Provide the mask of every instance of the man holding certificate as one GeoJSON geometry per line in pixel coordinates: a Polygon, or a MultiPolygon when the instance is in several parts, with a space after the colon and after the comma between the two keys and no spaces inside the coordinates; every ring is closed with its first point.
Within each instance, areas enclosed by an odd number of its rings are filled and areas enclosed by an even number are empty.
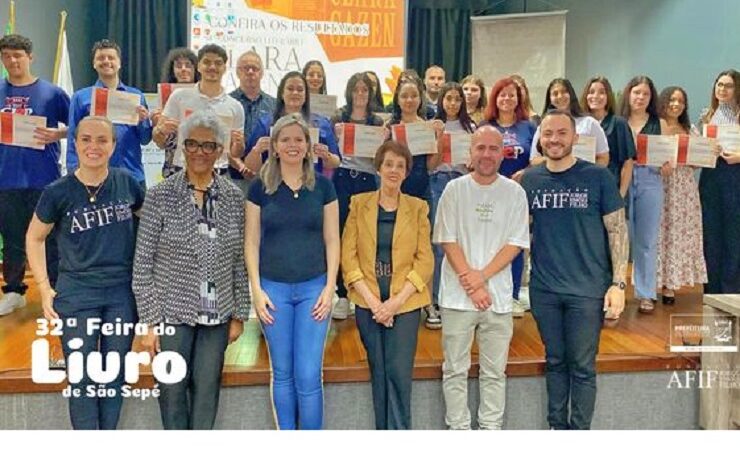
{"type": "Polygon", "coordinates": [[[120,81],[119,72],[121,65],[121,49],[115,42],[104,39],[95,43],[92,50],[93,66],[99,77],[94,85],[75,92],[72,98],[69,116],[67,168],[71,173],[78,165],[78,155],[73,137],[77,126],[81,119],[90,115],[105,116],[115,124],[116,147],[109,163],[111,167],[118,167],[126,169],[145,187],[145,178],[143,166],[141,146],[148,144],[152,137],[152,126],[148,116],[147,105],[144,97],[140,90],[125,85],[120,81]]]}
{"type": "MultiPolygon", "coordinates": [[[[197,70],[202,78],[194,87],[177,89],[170,97],[162,113],[163,117],[154,130],[154,142],[161,146],[165,141],[167,136],[176,132],[180,123],[194,112],[207,109],[213,110],[230,132],[224,146],[228,150],[232,144],[238,147],[241,152],[244,147],[243,129],[244,125],[244,110],[240,102],[228,94],[222,86],[221,81],[226,71],[228,56],[223,48],[215,44],[209,44],[200,48],[198,52],[198,61],[197,70]]],[[[183,142],[186,137],[178,135],[177,140],[178,144],[173,159],[173,168],[178,171],[185,167],[185,158],[183,152],[183,142]]],[[[229,165],[228,151],[223,152],[215,164],[215,169],[221,174],[225,174],[229,165]]]]}
{"type": "MultiPolygon", "coordinates": [[[[64,91],[48,82],[32,75],[30,68],[33,59],[31,39],[12,33],[0,39],[0,50],[3,64],[8,73],[7,79],[0,80],[0,99],[2,106],[0,124],[0,230],[3,244],[3,278],[5,282],[0,301],[0,316],[8,314],[15,309],[25,306],[25,294],[27,286],[23,283],[26,263],[25,234],[43,188],[60,177],[58,162],[60,154],[59,140],[66,135],[66,130],[60,123],[66,123],[69,109],[69,98],[64,91]]],[[[47,242],[47,265],[49,269],[49,280],[52,287],[56,279],[56,245],[47,242]]]]}

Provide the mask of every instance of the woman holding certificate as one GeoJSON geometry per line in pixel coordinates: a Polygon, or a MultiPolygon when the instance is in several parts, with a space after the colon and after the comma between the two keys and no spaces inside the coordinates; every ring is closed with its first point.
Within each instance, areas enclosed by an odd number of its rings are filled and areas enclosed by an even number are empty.
{"type": "MultiPolygon", "coordinates": [[[[548,87],[545,103],[542,112],[543,116],[548,110],[555,109],[568,112],[574,117],[576,124],[576,132],[580,140],[580,145],[588,142],[583,149],[584,154],[576,154],[576,146],[574,146],[574,155],[580,157],[605,167],[609,164],[609,149],[605,134],[598,122],[593,117],[583,114],[574,88],[568,79],[558,78],[551,81],[548,87]]],[[[540,154],[538,147],[540,129],[538,127],[533,138],[530,154],[530,161],[533,165],[543,163],[545,155],[540,154]]]]}
{"type": "Polygon", "coordinates": [[[242,158],[248,170],[253,173],[258,173],[264,162],[268,161],[271,139],[271,131],[273,124],[282,117],[289,114],[299,113],[310,127],[318,130],[318,142],[313,142],[309,153],[318,157],[318,161],[314,161],[314,167],[317,173],[322,173],[325,167],[333,169],[339,166],[341,159],[333,128],[328,118],[309,112],[309,89],[306,79],[300,72],[293,71],[286,74],[279,84],[274,115],[264,115],[257,120],[252,131],[247,140],[244,154],[231,154],[236,158],[242,158]]]}
{"type": "Polygon", "coordinates": [[[393,141],[387,141],[377,151],[374,162],[380,177],[380,190],[359,194],[352,198],[349,216],[342,239],[342,269],[350,298],[356,305],[356,324],[367,353],[370,370],[376,429],[411,429],[411,398],[413,363],[416,350],[421,308],[430,303],[430,296],[427,287],[433,272],[433,262],[427,202],[401,193],[402,180],[409,174],[412,158],[408,148],[393,141]]]}
{"type": "Polygon", "coordinates": [[[423,119],[426,109],[422,99],[424,94],[423,82],[420,78],[411,76],[401,76],[395,91],[392,104],[393,114],[388,126],[393,129],[395,125],[401,125],[393,136],[393,140],[401,140],[411,151],[414,156],[410,173],[403,183],[402,192],[427,201],[430,199],[428,165],[432,165],[436,159],[436,143],[444,130],[444,124],[438,120],[427,121],[423,119]],[[399,133],[403,133],[402,137],[399,133]]]}
{"type": "MultiPolygon", "coordinates": [[[[740,143],[733,148],[723,146],[715,168],[702,170],[699,186],[703,213],[704,250],[708,274],[708,282],[705,286],[704,293],[716,293],[735,294],[740,293],[740,196],[738,192],[740,184],[740,143]]],[[[740,121],[740,72],[731,69],[722,72],[718,75],[713,85],[709,108],[701,116],[700,123],[705,126],[730,127],[736,134],[740,121]]]]}
{"type": "MultiPolygon", "coordinates": [[[[355,73],[348,81],[345,92],[346,105],[338,110],[331,120],[338,135],[344,136],[342,161],[339,168],[334,172],[332,179],[338,197],[340,233],[342,232],[349,213],[350,198],[354,195],[364,192],[377,190],[376,173],[372,158],[368,156],[353,156],[362,150],[355,147],[354,142],[350,142],[350,134],[356,136],[361,133],[344,133],[343,124],[355,124],[351,126],[366,126],[377,127],[378,132],[382,131],[383,120],[372,112],[372,82],[366,73],[355,73]],[[353,155],[347,155],[350,150],[353,155]]],[[[339,299],[332,312],[332,318],[340,320],[346,319],[350,313],[350,305],[347,299],[347,293],[342,281],[340,271],[337,283],[337,294],[339,299]]],[[[384,134],[379,133],[379,140],[382,144],[384,134]]]]}
{"type": "MultiPolygon", "coordinates": [[[[63,323],[62,348],[68,367],[71,353],[79,353],[87,360],[92,352],[101,352],[104,360],[115,355],[122,361],[131,348],[134,334],[114,335],[99,332],[100,328],[88,327],[97,321],[110,324],[118,322],[124,327],[137,323],[136,306],[131,286],[136,234],[134,213],[138,212],[144,200],[144,190],[128,171],[109,167],[109,161],[114,151],[116,137],[114,126],[106,117],[88,116],[80,120],[74,134],[79,158],[79,168],[47,186],[40,198],[26,236],[28,261],[40,292],[44,318],[48,321],[61,319],[63,323]],[[54,289],[49,282],[45,253],[46,237],[53,232],[56,236],[59,258],[59,277],[54,289]],[[81,347],[74,346],[75,341],[81,342],[81,347]]],[[[116,429],[123,400],[124,371],[122,367],[115,379],[101,386],[115,395],[97,396],[98,386],[90,377],[87,370],[79,382],[70,382],[71,386],[83,394],[69,397],[69,411],[73,429],[116,429]]]]}
{"type": "MultiPolygon", "coordinates": [[[[639,302],[639,312],[648,314],[653,312],[656,299],[658,238],[663,207],[663,184],[661,170],[668,176],[671,169],[668,161],[662,169],[645,165],[635,165],[628,198],[629,226],[632,248],[633,270],[633,282],[635,289],[635,297],[639,302]]],[[[657,92],[651,79],[645,76],[637,76],[630,80],[623,92],[620,110],[622,117],[626,118],[636,141],[639,134],[652,135],[662,135],[661,121],[658,114],[658,103],[657,92]]]]}
{"type": "MultiPolygon", "coordinates": [[[[492,87],[488,104],[485,114],[485,119],[480,125],[489,124],[495,127],[503,136],[504,152],[504,158],[499,169],[499,173],[509,178],[520,180],[525,168],[529,166],[530,150],[536,127],[527,114],[524,102],[524,91],[512,77],[499,79],[492,87]]],[[[524,268],[524,252],[520,252],[512,262],[513,295],[514,301],[513,309],[515,317],[521,317],[525,310],[523,305],[519,302],[524,268]]]]}
{"type": "MultiPolygon", "coordinates": [[[[196,69],[198,62],[197,57],[193,51],[188,48],[183,47],[170,50],[162,67],[162,72],[160,83],[167,84],[191,84],[200,81],[200,74],[196,69]]],[[[161,174],[165,178],[171,175],[177,171],[173,164],[176,148],[177,150],[177,133],[174,131],[165,135],[163,146],[165,152],[165,156],[161,174]]],[[[165,105],[161,104],[159,107],[151,112],[152,127],[156,127],[158,123],[165,105]]],[[[153,136],[154,141],[162,139],[156,132],[153,136]]]]}
{"type": "Polygon", "coordinates": [[[623,118],[615,115],[615,99],[610,82],[603,76],[592,77],[586,84],[581,97],[581,108],[599,122],[606,136],[609,150],[609,162],[607,167],[617,182],[622,198],[626,197],[631,182],[634,160],[636,156],[635,143],[628,122],[623,118]]]}
{"type": "MultiPolygon", "coordinates": [[[[672,305],[675,301],[675,290],[684,287],[707,282],[707,274],[703,248],[701,207],[698,188],[694,174],[696,168],[686,165],[680,165],[675,168],[669,176],[663,178],[664,192],[664,206],[658,244],[657,272],[658,286],[662,288],[662,303],[672,305]]],[[[686,92],[680,87],[672,86],[664,89],[659,96],[659,109],[661,118],[664,122],[664,135],[690,135],[691,127],[688,111],[688,102],[686,92]]]]}
{"type": "Polygon", "coordinates": [[[340,245],[338,209],[334,187],[329,180],[316,174],[313,168],[309,129],[301,114],[287,114],[276,121],[271,138],[269,158],[260,172],[260,177],[251,184],[247,200],[245,252],[253,301],[267,342],[272,371],[271,384],[274,411],[278,429],[321,429],[323,422],[323,401],[322,368],[324,349],[340,257],[340,245]]]}

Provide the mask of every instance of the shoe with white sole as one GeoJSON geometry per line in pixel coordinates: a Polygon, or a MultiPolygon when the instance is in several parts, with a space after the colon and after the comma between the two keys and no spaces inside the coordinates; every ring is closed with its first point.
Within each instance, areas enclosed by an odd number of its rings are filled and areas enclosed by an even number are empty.
{"type": "Polygon", "coordinates": [[[441,329],[442,325],[442,321],[438,305],[429,305],[424,308],[427,314],[427,317],[425,321],[425,327],[429,329],[434,330],[441,329]]]}
{"type": "Polygon", "coordinates": [[[529,296],[528,286],[523,286],[520,288],[519,295],[519,302],[521,306],[525,312],[530,310],[531,308],[531,304],[529,296]]]}
{"type": "Polygon", "coordinates": [[[338,320],[345,320],[350,316],[351,312],[351,308],[349,300],[347,298],[341,297],[336,302],[332,311],[332,318],[338,320]]]}
{"type": "Polygon", "coordinates": [[[26,306],[26,300],[24,296],[18,293],[14,292],[8,292],[3,295],[2,299],[0,299],[0,316],[6,315],[12,313],[16,309],[22,308],[26,306]]]}
{"type": "Polygon", "coordinates": [[[514,299],[513,301],[512,310],[512,316],[515,318],[522,318],[524,315],[525,310],[523,306],[519,300],[514,299]]]}

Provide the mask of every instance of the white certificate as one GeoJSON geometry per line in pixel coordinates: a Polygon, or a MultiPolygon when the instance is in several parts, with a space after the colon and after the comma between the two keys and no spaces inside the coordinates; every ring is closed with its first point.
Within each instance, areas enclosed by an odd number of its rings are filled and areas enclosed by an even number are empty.
{"type": "Polygon", "coordinates": [[[140,104],[140,96],[137,94],[102,88],[93,88],[92,100],[90,114],[94,116],[105,116],[115,124],[134,125],[138,125],[139,119],[137,109],[140,104]]]}
{"type": "Polygon", "coordinates": [[[671,162],[675,167],[678,157],[678,136],[649,135],[641,134],[637,136],[637,163],[641,165],[660,167],[666,162],[671,162]]]}
{"type": "Polygon", "coordinates": [[[713,147],[716,143],[715,139],[697,136],[679,135],[679,143],[678,164],[698,167],[715,168],[717,156],[713,151],[713,147]]]}
{"type": "Polygon", "coordinates": [[[464,132],[444,132],[442,139],[442,163],[454,165],[467,165],[469,161],[470,150],[472,138],[471,134],[464,132]]]}
{"type": "Polygon", "coordinates": [[[365,157],[374,158],[377,150],[385,140],[385,128],[378,126],[371,126],[348,123],[343,123],[339,128],[338,142],[343,155],[354,157],[365,157]]]}
{"type": "Polygon", "coordinates": [[[393,140],[407,146],[413,155],[433,154],[437,152],[437,143],[435,137],[435,133],[432,125],[426,122],[418,122],[414,123],[392,125],[392,130],[393,140]]]}
{"type": "Polygon", "coordinates": [[[190,87],[194,87],[196,84],[188,83],[158,83],[157,87],[157,91],[158,95],[160,108],[164,109],[167,101],[173,92],[178,89],[183,88],[190,87]]]}
{"type": "Polygon", "coordinates": [[[722,148],[722,152],[735,153],[740,153],[740,125],[734,124],[727,125],[704,125],[703,133],[705,137],[716,138],[718,143],[722,148]]]}
{"type": "Polygon", "coordinates": [[[310,112],[327,117],[332,117],[337,109],[337,96],[332,95],[310,94],[310,112]]]}
{"type": "Polygon", "coordinates": [[[47,118],[43,116],[30,116],[19,114],[15,114],[7,112],[3,112],[0,116],[0,142],[6,145],[30,148],[38,150],[44,150],[45,145],[38,142],[34,137],[34,132],[36,128],[45,128],[47,123],[47,118]]]}
{"type": "Polygon", "coordinates": [[[592,163],[596,163],[596,139],[594,136],[586,135],[578,135],[578,141],[573,147],[572,151],[574,156],[578,158],[592,163]]]}

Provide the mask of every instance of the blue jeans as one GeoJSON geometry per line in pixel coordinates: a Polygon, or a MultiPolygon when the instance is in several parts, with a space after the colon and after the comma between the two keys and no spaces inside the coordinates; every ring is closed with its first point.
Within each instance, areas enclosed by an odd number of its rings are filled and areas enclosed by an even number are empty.
{"type": "Polygon", "coordinates": [[[325,274],[307,281],[296,283],[282,283],[261,278],[261,286],[274,305],[276,310],[270,311],[275,321],[270,325],[262,324],[263,330],[267,343],[271,364],[272,374],[271,385],[273,403],[278,429],[297,429],[299,424],[301,429],[321,429],[323,421],[323,398],[322,371],[324,347],[330,320],[329,316],[322,321],[316,321],[311,314],[313,308],[326,284],[327,275],[325,274]]]}
{"type": "MultiPolygon", "coordinates": [[[[431,228],[433,231],[436,216],[437,207],[442,194],[446,186],[450,181],[463,175],[462,173],[455,171],[439,171],[429,175],[429,184],[431,193],[430,218],[431,228]]],[[[442,246],[438,244],[433,244],[434,264],[433,287],[433,303],[438,305],[438,297],[441,273],[441,267],[444,256],[442,246]]]]}
{"type": "Polygon", "coordinates": [[[70,418],[74,429],[116,429],[120,414],[123,399],[120,395],[124,380],[124,357],[131,349],[134,333],[124,336],[103,336],[98,330],[88,336],[87,327],[88,319],[99,318],[105,323],[116,323],[116,319],[120,319],[122,323],[134,323],[138,321],[134,297],[129,283],[113,287],[103,288],[88,288],[74,287],[60,280],[58,295],[54,302],[54,308],[65,323],[61,339],[63,352],[68,367],[71,350],[67,344],[74,338],[80,338],[84,345],[77,351],[82,353],[86,362],[91,352],[98,351],[103,354],[103,371],[108,352],[118,352],[121,363],[119,373],[115,380],[102,386],[117,391],[115,396],[100,398],[93,396],[87,396],[86,386],[99,386],[88,377],[88,368],[84,372],[82,380],[78,383],[71,384],[71,388],[80,388],[81,397],[70,397],[69,402],[70,418]],[[67,327],[67,319],[76,319],[76,327],[67,327]]]}
{"type": "MultiPolygon", "coordinates": [[[[337,195],[339,210],[339,216],[340,234],[342,233],[349,214],[349,209],[351,197],[356,194],[377,190],[376,175],[351,169],[339,168],[334,171],[332,179],[337,195]]],[[[347,294],[347,290],[344,284],[341,270],[339,270],[337,277],[337,296],[346,298],[347,294]]]]}
{"type": "Polygon", "coordinates": [[[536,321],[540,335],[545,345],[546,357],[546,383],[548,395],[548,420],[550,427],[557,429],[589,429],[593,415],[596,397],[596,359],[603,319],[603,298],[588,298],[563,295],[538,290],[530,288],[531,310],[536,321]],[[569,399],[571,413],[568,421],[568,405],[569,399]]]}
{"type": "Polygon", "coordinates": [[[171,384],[159,383],[161,393],[159,398],[160,412],[164,429],[179,429],[208,430],[213,428],[218,409],[225,350],[228,344],[228,335],[229,325],[228,321],[222,324],[213,326],[198,325],[192,326],[184,324],[172,325],[175,329],[175,334],[171,336],[164,335],[160,337],[161,351],[174,351],[183,357],[187,366],[186,378],[177,383],[171,384]]]}
{"type": "Polygon", "coordinates": [[[635,297],[639,299],[650,299],[655,300],[657,296],[657,263],[658,237],[663,207],[663,182],[659,170],[651,167],[635,166],[629,194],[629,230],[631,238],[631,243],[633,266],[633,283],[635,287],[635,297]]]}

